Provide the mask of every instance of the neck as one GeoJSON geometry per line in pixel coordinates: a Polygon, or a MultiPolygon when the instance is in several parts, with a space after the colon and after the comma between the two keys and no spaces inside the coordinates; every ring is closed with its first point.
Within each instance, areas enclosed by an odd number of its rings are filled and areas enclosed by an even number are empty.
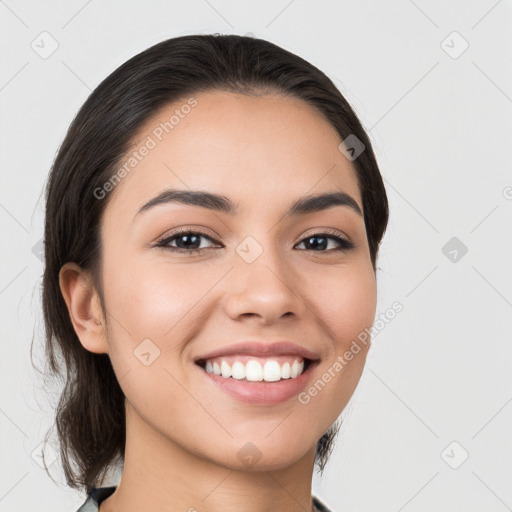
{"type": "Polygon", "coordinates": [[[126,442],[124,464],[121,480],[115,492],[100,505],[99,512],[138,512],[142,510],[149,512],[165,510],[181,510],[191,512],[211,512],[221,510],[225,512],[266,512],[270,510],[279,510],[283,512],[308,512],[312,511],[311,484],[316,447],[311,448],[304,456],[288,467],[276,470],[268,469],[264,470],[232,469],[188,451],[152,428],[126,401],[126,442]]]}

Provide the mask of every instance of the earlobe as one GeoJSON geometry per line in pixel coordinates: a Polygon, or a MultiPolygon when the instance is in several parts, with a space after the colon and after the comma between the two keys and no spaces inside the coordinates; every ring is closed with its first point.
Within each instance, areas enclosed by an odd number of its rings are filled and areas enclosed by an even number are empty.
{"type": "Polygon", "coordinates": [[[84,348],[91,352],[98,353],[108,353],[109,349],[106,337],[103,315],[101,308],[99,297],[93,285],[88,272],[75,263],[70,262],[63,265],[59,273],[59,283],[62,294],[67,306],[71,322],[78,337],[84,348]]]}

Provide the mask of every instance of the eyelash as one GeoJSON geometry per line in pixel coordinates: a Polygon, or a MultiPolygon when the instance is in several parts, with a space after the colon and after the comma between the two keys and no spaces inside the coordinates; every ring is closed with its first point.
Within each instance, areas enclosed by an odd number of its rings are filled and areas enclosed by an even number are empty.
{"type": "MultiPolygon", "coordinates": [[[[189,255],[197,254],[205,250],[214,249],[211,247],[189,250],[170,246],[168,244],[175,239],[185,235],[197,235],[206,238],[215,243],[215,241],[208,235],[200,231],[195,231],[185,228],[159,240],[154,246],[163,248],[172,252],[185,253],[189,255]]],[[[334,251],[349,251],[355,247],[354,243],[342,237],[336,232],[328,230],[324,232],[314,233],[307,236],[298,243],[300,244],[311,238],[323,237],[334,240],[339,244],[339,248],[335,249],[319,251],[309,250],[313,252],[330,253],[334,251]]],[[[304,251],[309,249],[300,249],[304,251]]]]}

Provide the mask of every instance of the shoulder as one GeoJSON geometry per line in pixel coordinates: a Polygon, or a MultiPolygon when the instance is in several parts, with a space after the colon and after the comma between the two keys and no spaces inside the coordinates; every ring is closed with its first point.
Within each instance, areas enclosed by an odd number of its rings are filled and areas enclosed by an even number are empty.
{"type": "Polygon", "coordinates": [[[313,505],[318,512],[331,512],[331,510],[315,496],[312,496],[313,505]]]}
{"type": "Polygon", "coordinates": [[[116,486],[110,486],[108,487],[104,487],[92,488],[87,494],[87,498],[85,501],[76,512],[97,512],[99,508],[99,504],[108,497],[116,490],[116,486]]]}

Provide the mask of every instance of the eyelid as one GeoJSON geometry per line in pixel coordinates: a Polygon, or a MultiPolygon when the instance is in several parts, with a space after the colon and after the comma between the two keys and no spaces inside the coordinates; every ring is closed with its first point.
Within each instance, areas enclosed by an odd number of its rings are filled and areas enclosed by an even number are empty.
{"type": "Polygon", "coordinates": [[[333,235],[341,238],[345,240],[346,242],[353,243],[350,238],[350,237],[346,235],[343,231],[337,230],[338,229],[328,228],[316,227],[309,230],[302,234],[298,242],[302,241],[310,236],[317,236],[323,234],[333,235]]]}
{"type": "Polygon", "coordinates": [[[155,246],[168,239],[179,235],[183,233],[194,233],[209,239],[216,243],[220,243],[216,241],[217,235],[215,234],[209,229],[203,226],[184,226],[186,227],[177,228],[174,230],[169,231],[157,238],[157,239],[154,243],[155,246]]]}

